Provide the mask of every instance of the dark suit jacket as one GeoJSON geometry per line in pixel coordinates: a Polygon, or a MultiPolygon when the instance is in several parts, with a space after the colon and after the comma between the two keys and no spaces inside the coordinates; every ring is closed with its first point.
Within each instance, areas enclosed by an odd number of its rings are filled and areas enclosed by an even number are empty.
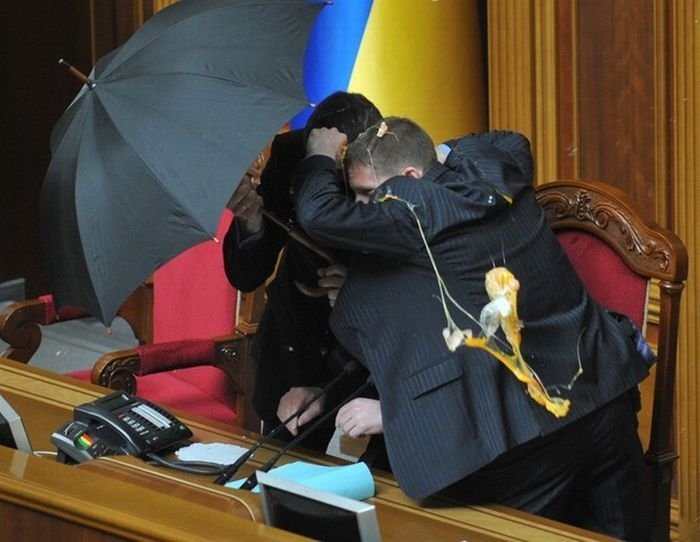
{"type": "MultiPolygon", "coordinates": [[[[398,176],[380,186],[369,205],[351,203],[342,195],[342,180],[337,178],[333,160],[320,156],[308,157],[301,166],[296,218],[305,231],[324,245],[352,250],[357,254],[331,316],[331,326],[338,340],[370,369],[381,398],[385,437],[392,468],[403,490],[411,497],[423,498],[465,477],[516,445],[551,432],[592,411],[636,385],[649,372],[628,336],[633,332],[628,322],[617,320],[592,301],[560,247],[534,197],[532,160],[527,140],[517,133],[493,132],[458,140],[445,165],[435,164],[420,181],[398,176]],[[475,318],[488,300],[484,286],[484,274],[494,266],[507,266],[520,281],[518,312],[523,323],[522,348],[525,358],[549,388],[570,382],[581,361],[584,371],[570,391],[560,386],[561,395],[571,398],[571,411],[559,420],[529,398],[523,384],[489,353],[463,346],[451,353],[441,335],[446,323],[437,282],[414,217],[406,205],[396,201],[377,202],[379,198],[390,192],[413,205],[449,294],[475,318]]],[[[447,302],[458,327],[480,331],[473,321],[447,302]]]]}
{"type": "MultiPolygon", "coordinates": [[[[259,235],[240,241],[235,217],[223,243],[225,271],[229,280],[237,289],[245,292],[255,290],[273,273],[280,252],[284,249],[274,278],[266,289],[266,305],[254,339],[254,356],[256,363],[256,373],[253,402],[257,415],[264,420],[276,421],[276,410],[281,396],[293,386],[323,386],[343,365],[343,358],[336,364],[329,364],[327,360],[338,343],[329,330],[328,321],[330,310],[327,298],[312,298],[301,294],[294,284],[295,279],[314,287],[318,280],[316,270],[327,265],[325,261],[300,244],[291,241],[282,229],[265,218],[264,229],[259,235]]],[[[304,156],[303,133],[298,130],[278,135],[273,141],[270,158],[262,174],[259,192],[263,197],[266,209],[285,221],[295,219],[290,194],[290,176],[304,156]]],[[[329,403],[334,403],[347,395],[366,378],[366,373],[342,382],[332,393],[329,403]]]]}

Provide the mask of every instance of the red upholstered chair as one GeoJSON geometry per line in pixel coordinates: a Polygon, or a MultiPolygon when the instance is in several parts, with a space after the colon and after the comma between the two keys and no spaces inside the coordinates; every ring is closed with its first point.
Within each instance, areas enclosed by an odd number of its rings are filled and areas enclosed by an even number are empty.
{"type": "MultiPolygon", "coordinates": [[[[89,378],[93,383],[116,389],[123,389],[168,407],[175,408],[229,425],[239,424],[238,416],[243,416],[245,406],[243,382],[245,378],[244,359],[245,335],[235,332],[238,293],[228,282],[223,269],[222,252],[219,242],[212,240],[200,244],[186,251],[157,270],[153,277],[153,342],[141,345],[133,349],[109,353],[98,359],[91,371],[72,373],[79,378],[89,378]]],[[[231,211],[225,211],[219,225],[217,237],[222,239],[232,219],[231,211]]]]}
{"type": "MultiPolygon", "coordinates": [[[[221,245],[217,242],[207,241],[185,252],[158,270],[121,309],[119,314],[131,324],[140,343],[136,348],[108,353],[99,358],[93,368],[71,372],[70,376],[114,389],[122,389],[168,407],[177,409],[229,425],[242,424],[245,419],[245,382],[252,377],[246,367],[248,339],[244,333],[235,331],[238,293],[227,281],[223,269],[221,245]]],[[[6,308],[0,315],[0,336],[8,345],[1,355],[28,363],[40,345],[43,326],[86,316],[83,311],[68,307],[56,313],[51,296],[47,295],[40,298],[18,302],[6,308]]],[[[218,236],[222,238],[232,218],[230,211],[225,211],[220,222],[218,236]]]]}
{"type": "Polygon", "coordinates": [[[563,180],[537,186],[537,197],[569,258],[594,299],[606,308],[627,315],[647,334],[651,344],[656,346],[658,360],[655,369],[653,395],[649,401],[643,393],[643,412],[651,412],[650,433],[646,456],[654,507],[654,541],[667,541],[670,537],[670,509],[674,462],[677,457],[674,434],[674,402],[679,312],[681,295],[687,275],[688,257],[686,247],[676,235],[642,218],[634,203],[624,193],[611,186],[597,181],[563,180]],[[648,302],[651,285],[658,289],[658,305],[648,302]]]}

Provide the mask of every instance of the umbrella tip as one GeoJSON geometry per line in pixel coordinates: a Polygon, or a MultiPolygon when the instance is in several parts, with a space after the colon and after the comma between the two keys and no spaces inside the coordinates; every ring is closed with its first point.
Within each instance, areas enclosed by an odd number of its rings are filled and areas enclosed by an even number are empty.
{"type": "Polygon", "coordinates": [[[62,58],[58,59],[58,64],[64,67],[75,77],[92,89],[96,84],[84,74],[76,68],[62,58]]]}

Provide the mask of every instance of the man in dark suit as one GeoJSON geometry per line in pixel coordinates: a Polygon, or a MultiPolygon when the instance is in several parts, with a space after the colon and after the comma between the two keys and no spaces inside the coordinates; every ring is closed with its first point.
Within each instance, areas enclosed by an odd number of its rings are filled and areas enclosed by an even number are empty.
{"type": "MultiPolygon", "coordinates": [[[[225,270],[229,280],[239,291],[248,292],[257,288],[276,271],[275,276],[266,289],[267,298],[265,308],[254,339],[253,353],[256,370],[253,404],[257,414],[263,421],[263,432],[268,432],[311,399],[325,383],[331,380],[348,359],[336,348],[337,342],[328,328],[329,300],[325,297],[310,297],[300,291],[294,282],[315,286],[319,280],[318,270],[328,267],[329,263],[304,246],[290,239],[285,231],[262,214],[262,205],[283,222],[292,224],[294,220],[290,176],[305,154],[305,130],[295,130],[274,137],[270,158],[262,174],[259,188],[249,181],[243,181],[232,198],[231,208],[235,217],[223,242],[225,270]]],[[[335,92],[318,104],[308,121],[308,129],[320,127],[339,127],[352,138],[381,118],[379,111],[367,98],[359,94],[335,92]]],[[[327,399],[315,402],[306,412],[288,424],[289,432],[279,436],[288,440],[323,410],[324,404],[329,408],[354,390],[368,375],[358,373],[340,382],[327,399]]],[[[328,425],[308,437],[303,446],[324,452],[334,428],[331,419],[328,425]]]]}
{"type": "Polygon", "coordinates": [[[404,492],[417,499],[442,491],[468,502],[495,502],[631,540],[643,540],[648,536],[649,508],[641,446],[636,431],[635,393],[637,384],[648,374],[650,360],[637,353],[632,323],[605,311],[590,298],[547,223],[534,195],[532,159],[527,139],[513,132],[492,132],[452,141],[444,164],[438,163],[430,137],[410,120],[389,118],[367,131],[348,146],[345,161],[355,203],[343,196],[343,181],[336,172],[336,156],[346,139],[336,130],[313,130],[297,180],[297,221],[309,235],[326,246],[352,251],[355,255],[331,316],[331,329],[342,344],[369,368],[380,395],[383,427],[392,469],[404,492]],[[485,275],[495,268],[506,269],[517,282],[517,306],[497,306],[499,330],[488,329],[481,310],[493,301],[485,289],[485,275]],[[490,352],[461,344],[471,330],[474,339],[489,335],[488,344],[535,377],[530,389],[490,352]],[[549,405],[567,406],[550,411],[537,401],[536,379],[549,405]],[[507,330],[507,316],[517,317],[507,330]],[[519,345],[510,337],[514,333],[522,339],[519,345]]]}

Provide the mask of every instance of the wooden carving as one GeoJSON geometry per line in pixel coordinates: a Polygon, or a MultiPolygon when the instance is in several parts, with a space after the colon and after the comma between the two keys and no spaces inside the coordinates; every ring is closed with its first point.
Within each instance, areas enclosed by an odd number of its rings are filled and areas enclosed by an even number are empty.
{"type": "Polygon", "coordinates": [[[593,191],[571,185],[547,188],[538,190],[537,199],[544,209],[548,220],[554,229],[564,229],[576,222],[576,227],[585,229],[603,238],[616,238],[627,252],[619,254],[632,269],[651,271],[650,266],[654,268],[654,275],[663,280],[670,273],[671,247],[667,240],[655,234],[641,221],[626,210],[624,206],[610,204],[605,196],[593,191]]]}

